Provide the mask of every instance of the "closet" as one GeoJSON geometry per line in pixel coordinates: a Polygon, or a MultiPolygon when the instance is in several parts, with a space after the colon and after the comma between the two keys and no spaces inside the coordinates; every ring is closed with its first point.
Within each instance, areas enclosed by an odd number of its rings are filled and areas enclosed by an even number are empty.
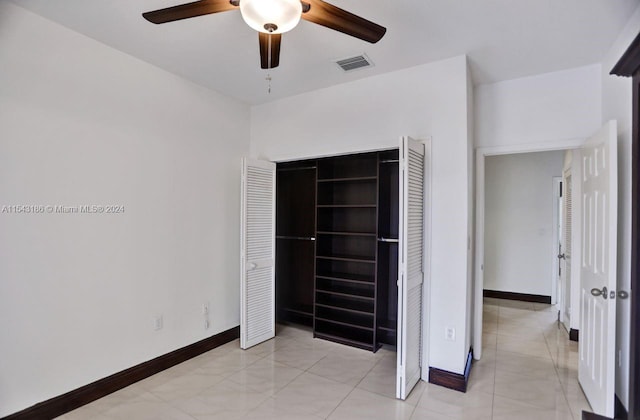
{"type": "Polygon", "coordinates": [[[395,345],[397,320],[398,238],[399,217],[398,210],[399,167],[398,150],[392,150],[276,164],[276,259],[275,264],[276,314],[278,322],[292,322],[311,326],[316,337],[354,346],[375,352],[382,344],[395,345]]]}
{"type": "Polygon", "coordinates": [[[424,234],[429,232],[429,159],[429,145],[403,136],[397,149],[333,157],[278,163],[246,158],[242,162],[240,254],[240,347],[245,350],[276,336],[276,322],[305,324],[313,330],[313,336],[375,352],[384,344],[395,346],[397,353],[396,398],[405,399],[422,376],[424,283],[428,252],[424,234]]]}

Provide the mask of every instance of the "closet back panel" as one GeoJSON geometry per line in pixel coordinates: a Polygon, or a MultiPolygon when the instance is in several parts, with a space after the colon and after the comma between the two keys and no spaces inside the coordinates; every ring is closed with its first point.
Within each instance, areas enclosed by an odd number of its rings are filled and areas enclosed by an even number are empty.
{"type": "Polygon", "coordinates": [[[377,174],[377,153],[360,154],[328,158],[318,160],[318,180],[349,178],[362,177],[375,177],[377,174]]]}
{"type": "Polygon", "coordinates": [[[308,165],[310,169],[284,170],[277,170],[276,192],[277,196],[276,205],[276,236],[289,236],[312,237],[315,235],[315,220],[314,216],[315,200],[315,169],[308,165]]]}

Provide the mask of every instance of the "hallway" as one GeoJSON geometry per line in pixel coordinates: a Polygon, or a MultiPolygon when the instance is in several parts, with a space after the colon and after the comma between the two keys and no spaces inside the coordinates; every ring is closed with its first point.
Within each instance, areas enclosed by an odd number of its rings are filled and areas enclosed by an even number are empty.
{"type": "Polygon", "coordinates": [[[554,305],[485,298],[483,312],[483,359],[475,363],[471,375],[470,392],[493,389],[493,419],[541,419],[581,419],[581,410],[591,410],[578,383],[578,343],[570,341],[567,332],[557,321],[557,309],[554,305]]]}

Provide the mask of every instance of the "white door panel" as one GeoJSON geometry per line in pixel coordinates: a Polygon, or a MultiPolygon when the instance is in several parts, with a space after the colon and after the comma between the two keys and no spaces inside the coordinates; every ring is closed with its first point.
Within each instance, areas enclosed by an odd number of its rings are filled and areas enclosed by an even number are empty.
{"type": "Polygon", "coordinates": [[[617,209],[617,133],[615,121],[610,121],[601,130],[588,140],[583,149],[582,168],[582,219],[581,282],[580,298],[581,312],[579,351],[579,381],[594,411],[604,416],[613,417],[615,385],[614,379],[615,359],[616,303],[615,299],[616,281],[617,209]]]}
{"type": "Polygon", "coordinates": [[[400,152],[399,201],[400,228],[399,233],[398,311],[397,342],[397,376],[396,397],[405,400],[421,376],[422,305],[424,261],[424,182],[425,149],[424,144],[404,136],[401,140],[400,152]]]}
{"type": "Polygon", "coordinates": [[[275,336],[275,186],[275,163],[248,159],[243,159],[242,175],[241,232],[241,305],[240,344],[243,349],[251,347],[275,336]]]}

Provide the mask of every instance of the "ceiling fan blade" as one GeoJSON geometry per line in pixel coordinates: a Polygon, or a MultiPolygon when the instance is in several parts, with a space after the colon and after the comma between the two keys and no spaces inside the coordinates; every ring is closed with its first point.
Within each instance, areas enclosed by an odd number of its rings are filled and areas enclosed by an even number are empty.
{"type": "Polygon", "coordinates": [[[302,0],[303,4],[306,3],[310,5],[309,11],[303,12],[307,7],[303,7],[302,19],[309,21],[372,43],[379,41],[385,34],[386,28],[321,0],[302,0]]]}
{"type": "Polygon", "coordinates": [[[259,37],[261,64],[261,69],[269,69],[278,67],[279,63],[281,40],[281,34],[269,34],[258,31],[259,37]]]}
{"type": "Polygon", "coordinates": [[[232,10],[238,8],[238,2],[231,0],[201,0],[193,2],[166,8],[148,12],[141,14],[145,19],[153,23],[158,24],[164,23],[210,14],[232,10]]]}

